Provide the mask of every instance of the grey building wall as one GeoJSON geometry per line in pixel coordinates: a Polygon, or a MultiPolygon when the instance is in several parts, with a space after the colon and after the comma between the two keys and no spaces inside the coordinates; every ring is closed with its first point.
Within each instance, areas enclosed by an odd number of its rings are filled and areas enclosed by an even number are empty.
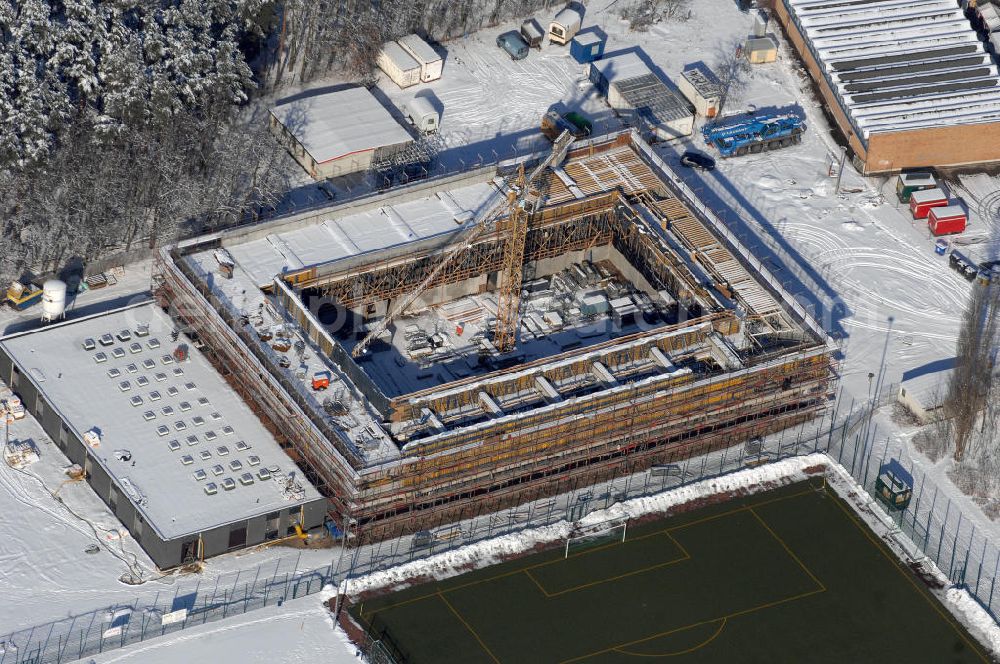
{"type": "Polygon", "coordinates": [[[49,405],[31,380],[19,370],[4,348],[0,347],[0,377],[19,395],[26,410],[36,417],[47,435],[59,448],[70,462],[82,466],[86,471],[86,480],[96,494],[149,556],[157,567],[166,569],[190,562],[184,555],[194,552],[195,558],[206,558],[285,537],[294,533],[293,523],[301,517],[304,529],[308,530],[323,525],[326,514],[326,500],[321,498],[306,504],[282,509],[276,512],[226,524],[210,530],[170,540],[163,540],[144,519],[136,507],[101,465],[90,458],[87,445],[68,427],[56,410],[49,405]],[[234,532],[244,530],[246,535],[234,532]]]}

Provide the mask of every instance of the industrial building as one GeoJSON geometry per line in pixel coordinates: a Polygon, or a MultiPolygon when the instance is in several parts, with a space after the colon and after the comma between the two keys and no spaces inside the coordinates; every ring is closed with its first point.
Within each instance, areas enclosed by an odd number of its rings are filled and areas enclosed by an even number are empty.
{"type": "Polygon", "coordinates": [[[830,393],[833,348],[822,329],[712,213],[699,204],[635,130],[571,144],[564,133],[551,153],[529,157],[530,176],[515,164],[419,183],[360,201],[195,239],[161,250],[154,269],[154,293],[161,304],[191,327],[215,364],[325,495],[335,520],[349,522],[357,542],[399,536],[629,474],[760,436],[812,419],[825,409],[830,393]]]}
{"type": "Polygon", "coordinates": [[[168,568],[292,535],[324,524],[327,501],[278,445],[274,436],[235,393],[165,311],[148,302],[3,338],[0,342],[0,378],[20,396],[22,403],[71,462],[81,467],[87,481],[159,568],[168,568]]]}
{"type": "Polygon", "coordinates": [[[359,87],[323,94],[313,95],[280,104],[270,109],[270,126],[272,131],[309,174],[317,180],[370,170],[374,164],[390,160],[394,156],[405,152],[414,142],[413,137],[367,89],[359,87]]]}
{"type": "Polygon", "coordinates": [[[636,53],[628,53],[614,57],[600,60],[590,63],[589,78],[611,107],[630,124],[656,140],[669,140],[690,135],[694,125],[694,109],[680,93],[666,84],[636,53]]]}
{"type": "Polygon", "coordinates": [[[772,0],[773,10],[815,82],[829,112],[856,157],[864,173],[882,173],[929,166],[955,166],[1000,160],[1000,77],[994,62],[968,19],[954,0],[927,0],[917,3],[904,0],[875,0],[864,2],[841,0],[772,0]]]}

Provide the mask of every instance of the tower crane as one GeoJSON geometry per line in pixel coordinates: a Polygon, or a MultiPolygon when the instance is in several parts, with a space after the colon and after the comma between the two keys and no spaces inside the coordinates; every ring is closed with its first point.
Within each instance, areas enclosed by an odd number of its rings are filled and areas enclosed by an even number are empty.
{"type": "Polygon", "coordinates": [[[526,175],[522,163],[515,175],[507,179],[504,184],[493,192],[480,212],[464,225],[445,248],[441,259],[419,284],[387,313],[352,350],[352,357],[357,358],[364,354],[371,341],[384,333],[395,319],[409,308],[453,260],[488,232],[498,227],[500,220],[506,213],[507,221],[501,228],[510,232],[504,251],[496,332],[494,345],[502,352],[512,348],[516,337],[525,244],[528,218],[537,205],[539,193],[531,189],[533,183],[546,168],[562,162],[575,138],[567,131],[563,131],[554,143],[550,154],[526,175]]]}

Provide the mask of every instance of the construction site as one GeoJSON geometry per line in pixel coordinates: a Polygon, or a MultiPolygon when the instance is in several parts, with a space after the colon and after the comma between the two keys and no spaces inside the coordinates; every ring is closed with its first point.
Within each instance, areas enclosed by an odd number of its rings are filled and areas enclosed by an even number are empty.
{"type": "Polygon", "coordinates": [[[577,142],[564,132],[549,152],[243,229],[203,237],[161,250],[154,272],[154,295],[328,500],[330,516],[358,543],[418,532],[753,439],[813,419],[826,408],[834,381],[833,345],[819,326],[711,212],[682,187],[653,149],[633,131],[577,142]]]}

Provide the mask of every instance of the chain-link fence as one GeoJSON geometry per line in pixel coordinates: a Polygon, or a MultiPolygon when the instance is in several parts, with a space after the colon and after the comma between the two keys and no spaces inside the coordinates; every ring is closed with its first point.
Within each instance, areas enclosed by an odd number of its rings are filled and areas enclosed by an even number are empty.
{"type": "Polygon", "coordinates": [[[951,584],[967,589],[971,595],[996,621],[1000,623],[1000,590],[995,585],[1000,568],[1000,548],[993,539],[968,517],[959,501],[951,498],[939,485],[939,481],[916,465],[904,446],[893,443],[891,436],[880,437],[869,416],[847,436],[833,442],[828,452],[864,489],[870,500],[870,508],[890,529],[890,533],[913,561],[929,558],[946,575],[951,584]],[[912,497],[906,509],[894,509],[877,497],[876,482],[882,467],[893,458],[913,477],[912,497]]]}
{"type": "MultiPolygon", "coordinates": [[[[872,420],[873,408],[892,401],[897,386],[889,386],[866,403],[839,404],[819,419],[758,440],[592,486],[431,530],[347,550],[342,562],[315,569],[300,569],[300,557],[293,556],[207,581],[177,584],[166,597],[111,606],[0,637],[0,664],[43,664],[68,662],[318,592],[323,587],[489,539],[567,521],[573,522],[620,501],[649,495],[751,467],[814,452],[825,452],[840,463],[870,494],[872,507],[897,533],[905,533],[914,544],[908,551],[913,558],[930,557],[954,584],[966,585],[971,593],[992,615],[998,599],[994,581],[1000,568],[1000,549],[963,514],[961,509],[939,489],[932,477],[919,471],[905,454],[895,456],[915,477],[914,496],[907,510],[893,512],[873,498],[879,467],[894,454],[889,440],[879,438],[872,420]]],[[[398,662],[396,647],[387,633],[369,633],[362,647],[369,662],[398,662]]]]}

